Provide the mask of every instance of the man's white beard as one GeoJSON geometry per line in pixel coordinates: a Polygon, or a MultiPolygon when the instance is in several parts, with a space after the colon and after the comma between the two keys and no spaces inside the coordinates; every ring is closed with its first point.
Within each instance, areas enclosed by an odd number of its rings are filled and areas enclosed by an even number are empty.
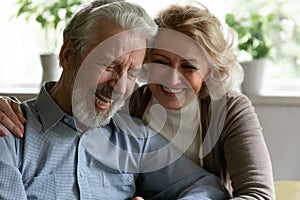
{"type": "Polygon", "coordinates": [[[75,89],[77,90],[73,93],[73,100],[72,104],[73,114],[75,118],[76,121],[80,123],[80,127],[82,124],[85,128],[91,128],[104,126],[108,124],[115,113],[123,106],[124,106],[125,102],[123,98],[119,98],[113,102],[110,109],[106,111],[100,111],[95,108],[95,99],[94,95],[88,94],[88,97],[87,95],[82,93],[79,89],[75,89]]]}

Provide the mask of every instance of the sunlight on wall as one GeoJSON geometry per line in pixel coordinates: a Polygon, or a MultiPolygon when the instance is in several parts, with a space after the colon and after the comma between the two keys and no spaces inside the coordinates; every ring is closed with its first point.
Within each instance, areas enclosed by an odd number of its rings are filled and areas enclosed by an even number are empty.
{"type": "Polygon", "coordinates": [[[34,34],[39,32],[38,28],[33,24],[26,24],[25,20],[12,18],[13,13],[14,9],[14,1],[2,1],[0,9],[0,20],[1,34],[0,41],[1,45],[0,48],[1,57],[0,66],[0,83],[16,83],[14,82],[25,83],[29,82],[38,83],[41,78],[41,70],[39,64],[39,55],[38,44],[36,41],[38,35],[34,34]]]}

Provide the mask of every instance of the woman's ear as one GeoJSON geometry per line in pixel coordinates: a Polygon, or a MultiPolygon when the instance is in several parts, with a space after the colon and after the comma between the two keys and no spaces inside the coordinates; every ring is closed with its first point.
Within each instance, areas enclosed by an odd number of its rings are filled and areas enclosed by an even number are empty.
{"type": "Polygon", "coordinates": [[[70,40],[65,40],[63,44],[60,51],[59,56],[60,63],[63,69],[66,70],[70,70],[68,69],[72,68],[72,64],[71,60],[72,62],[71,56],[73,56],[72,51],[73,53],[73,48],[72,44],[70,40]]]}
{"type": "Polygon", "coordinates": [[[212,67],[207,67],[207,69],[205,69],[203,77],[204,81],[204,82],[211,78],[212,74],[213,73],[215,72],[213,71],[217,72],[215,71],[219,72],[217,71],[219,70],[213,70],[212,67]]]}

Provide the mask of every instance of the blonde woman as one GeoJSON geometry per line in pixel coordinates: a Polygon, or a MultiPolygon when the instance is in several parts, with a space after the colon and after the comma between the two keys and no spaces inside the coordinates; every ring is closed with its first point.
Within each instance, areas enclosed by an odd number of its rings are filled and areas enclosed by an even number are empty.
{"type": "Polygon", "coordinates": [[[154,48],[150,50],[147,59],[148,64],[144,77],[149,83],[141,87],[133,94],[130,100],[129,109],[131,115],[141,118],[181,150],[191,159],[209,171],[220,177],[227,188],[231,191],[233,199],[275,199],[271,163],[268,151],[263,136],[261,127],[253,106],[247,97],[233,89],[241,82],[243,74],[235,54],[235,34],[225,31],[218,19],[203,6],[187,6],[172,5],[159,13],[155,21],[161,29],[154,44],[154,48]]]}

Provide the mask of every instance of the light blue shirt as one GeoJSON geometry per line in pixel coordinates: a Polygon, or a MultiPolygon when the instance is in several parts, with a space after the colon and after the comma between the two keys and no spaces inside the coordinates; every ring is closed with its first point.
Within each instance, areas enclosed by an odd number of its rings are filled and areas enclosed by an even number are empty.
{"type": "MultiPolygon", "coordinates": [[[[136,157],[130,155],[117,157],[119,161],[117,167],[112,167],[103,161],[111,157],[116,158],[112,149],[104,149],[107,153],[101,162],[101,156],[94,155],[86,146],[83,137],[80,137],[75,127],[73,118],[62,111],[50,96],[48,92],[55,83],[51,82],[45,85],[36,99],[27,101],[22,105],[27,119],[24,139],[19,139],[10,134],[6,137],[0,138],[0,199],[73,199],[93,200],[98,199],[106,199],[119,200],[130,199],[136,195],[140,195],[146,199],[227,199],[227,193],[218,179],[213,175],[206,172],[188,159],[181,157],[166,167],[149,173],[143,170],[152,164],[163,161],[155,157],[147,160],[145,154],[163,146],[166,142],[158,135],[144,139],[125,134],[130,129],[121,130],[116,122],[120,119],[121,115],[116,115],[106,127],[88,130],[87,135],[92,135],[100,132],[116,146],[131,152],[138,152],[140,156],[136,157]],[[140,173],[125,171],[129,167],[140,171],[140,173]]],[[[149,135],[150,129],[141,126],[140,131],[145,132],[141,135],[149,135]]]]}

